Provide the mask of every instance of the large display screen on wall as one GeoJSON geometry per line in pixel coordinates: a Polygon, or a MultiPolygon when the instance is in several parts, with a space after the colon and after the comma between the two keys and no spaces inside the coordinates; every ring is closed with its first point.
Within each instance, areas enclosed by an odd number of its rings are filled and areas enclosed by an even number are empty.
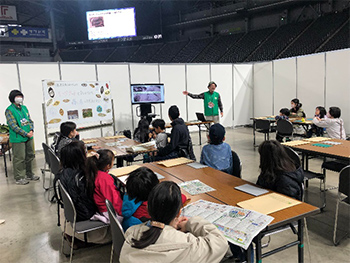
{"type": "Polygon", "coordinates": [[[131,84],[131,96],[132,104],[145,104],[164,103],[164,84],[131,84]]]}
{"type": "Polygon", "coordinates": [[[88,39],[91,40],[107,39],[125,37],[132,37],[137,35],[136,30],[135,10],[134,6],[129,8],[115,9],[102,10],[90,11],[86,12],[87,25],[88,35],[88,39]]]}

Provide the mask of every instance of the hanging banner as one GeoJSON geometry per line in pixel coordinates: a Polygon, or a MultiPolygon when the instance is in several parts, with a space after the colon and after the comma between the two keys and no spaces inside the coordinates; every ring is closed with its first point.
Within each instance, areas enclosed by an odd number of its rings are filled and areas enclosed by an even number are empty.
{"type": "Polygon", "coordinates": [[[0,20],[15,21],[17,21],[16,6],[4,5],[0,5],[0,20]]]}
{"type": "Polygon", "coordinates": [[[48,30],[47,28],[43,28],[25,27],[15,27],[9,26],[9,37],[13,37],[30,38],[44,38],[48,39],[49,37],[48,30]]]}

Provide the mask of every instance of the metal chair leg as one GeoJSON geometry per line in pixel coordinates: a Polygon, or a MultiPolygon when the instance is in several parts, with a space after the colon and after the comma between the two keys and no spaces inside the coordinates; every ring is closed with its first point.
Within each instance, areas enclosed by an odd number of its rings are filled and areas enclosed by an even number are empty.
{"type": "Polygon", "coordinates": [[[110,259],[110,263],[114,262],[113,261],[114,247],[112,243],[111,254],[110,259]]]}
{"type": "Polygon", "coordinates": [[[66,229],[66,219],[64,222],[64,230],[62,234],[61,247],[61,252],[63,255],[64,245],[64,237],[66,229]]]}
{"type": "Polygon", "coordinates": [[[70,255],[70,263],[72,262],[73,250],[74,245],[75,233],[76,223],[74,223],[73,226],[73,233],[71,246],[70,255]]]}
{"type": "Polygon", "coordinates": [[[336,237],[337,225],[338,218],[339,202],[339,195],[338,193],[338,198],[336,207],[335,222],[334,227],[333,240],[333,244],[336,246],[340,243],[336,241],[336,237]]]}

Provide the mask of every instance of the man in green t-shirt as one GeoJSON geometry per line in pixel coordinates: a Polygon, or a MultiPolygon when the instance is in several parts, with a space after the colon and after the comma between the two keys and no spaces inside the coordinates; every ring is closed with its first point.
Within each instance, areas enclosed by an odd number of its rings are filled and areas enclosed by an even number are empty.
{"type": "Polygon", "coordinates": [[[219,115],[219,109],[221,117],[223,117],[223,106],[221,100],[221,98],[218,92],[215,92],[217,85],[214,81],[210,81],[208,85],[208,91],[197,95],[198,94],[192,94],[187,91],[183,91],[183,94],[188,96],[194,99],[203,99],[204,101],[204,113],[206,120],[213,121],[214,123],[218,123],[220,122],[219,115]]]}
{"type": "Polygon", "coordinates": [[[12,90],[9,95],[9,99],[12,104],[6,109],[5,113],[7,121],[9,128],[9,140],[12,145],[13,159],[13,163],[14,177],[17,185],[24,185],[29,183],[28,179],[29,180],[39,180],[39,176],[34,176],[32,169],[32,164],[35,157],[34,153],[33,140],[33,133],[34,129],[33,122],[30,117],[27,107],[23,105],[23,99],[24,97],[21,91],[17,90],[12,90]]]}

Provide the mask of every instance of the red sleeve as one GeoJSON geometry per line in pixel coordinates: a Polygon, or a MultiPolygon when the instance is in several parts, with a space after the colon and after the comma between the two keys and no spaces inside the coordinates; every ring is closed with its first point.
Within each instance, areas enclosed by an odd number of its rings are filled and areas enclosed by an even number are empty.
{"type": "Polygon", "coordinates": [[[147,206],[148,202],[146,201],[144,201],[135,212],[133,215],[135,217],[139,219],[143,217],[147,218],[151,218],[148,212],[147,206]]]}
{"type": "Polygon", "coordinates": [[[181,194],[182,201],[182,205],[183,204],[186,202],[187,198],[184,194],[181,194]]]}
{"type": "Polygon", "coordinates": [[[110,200],[115,210],[118,214],[119,215],[121,215],[122,203],[121,195],[120,195],[119,191],[115,187],[113,178],[109,175],[107,173],[106,180],[106,184],[101,184],[100,189],[101,187],[101,191],[105,198],[106,199],[110,200]]]}

